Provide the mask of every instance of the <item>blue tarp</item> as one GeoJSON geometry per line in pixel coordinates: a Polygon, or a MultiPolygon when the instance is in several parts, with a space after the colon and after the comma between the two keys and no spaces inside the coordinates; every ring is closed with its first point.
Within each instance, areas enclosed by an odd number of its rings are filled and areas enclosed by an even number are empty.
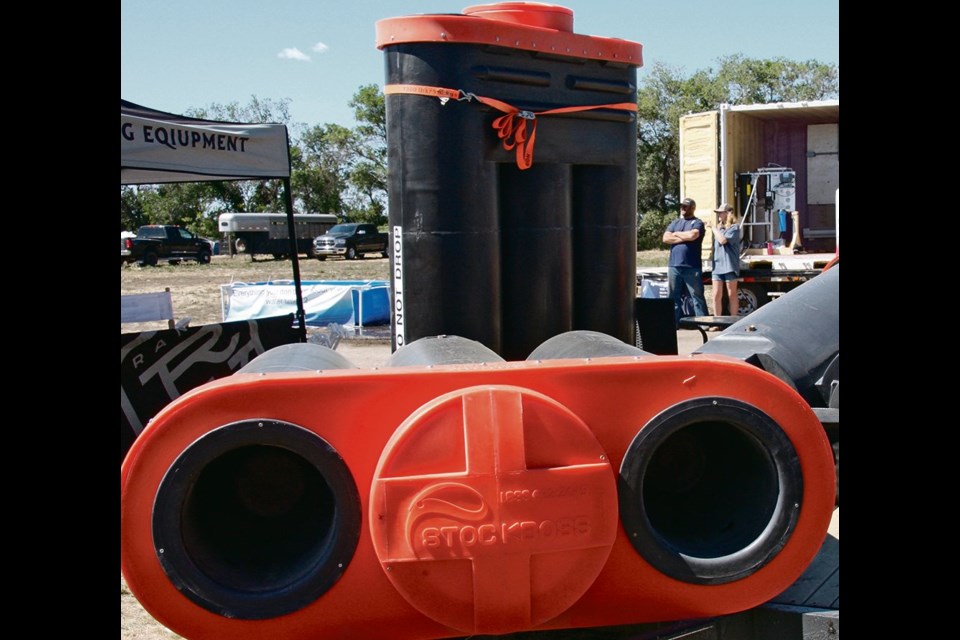
{"type": "MultiPolygon", "coordinates": [[[[358,281],[341,280],[301,281],[306,325],[324,327],[332,323],[344,325],[365,326],[390,323],[390,305],[389,282],[377,280],[358,281]]],[[[221,284],[224,321],[254,319],[295,313],[296,306],[295,290],[292,281],[275,282],[221,284]]]]}

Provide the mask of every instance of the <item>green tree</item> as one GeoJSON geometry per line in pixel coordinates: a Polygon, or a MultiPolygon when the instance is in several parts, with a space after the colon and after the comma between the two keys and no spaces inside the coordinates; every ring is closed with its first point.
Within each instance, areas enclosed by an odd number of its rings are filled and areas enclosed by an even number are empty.
{"type": "MultiPolygon", "coordinates": [[[[204,213],[216,229],[216,219],[219,214],[228,211],[255,212],[281,212],[285,210],[283,195],[283,181],[279,179],[230,182],[216,182],[206,183],[209,198],[204,213]]],[[[185,115],[198,118],[231,122],[260,123],[278,123],[293,127],[289,110],[290,98],[279,100],[263,99],[253,95],[248,103],[243,105],[237,102],[223,104],[215,103],[206,108],[192,109],[188,110],[185,115]]]]}
{"type": "Polygon", "coordinates": [[[139,188],[134,186],[121,186],[121,220],[120,231],[135,231],[141,226],[148,223],[148,219],[142,201],[140,197],[139,188]]]}
{"type": "Polygon", "coordinates": [[[353,148],[355,141],[353,133],[344,127],[332,124],[315,126],[305,131],[296,145],[291,149],[292,171],[291,181],[297,208],[306,213],[331,213],[342,215],[344,208],[343,195],[348,185],[349,168],[353,161],[353,148]]]}
{"type": "Polygon", "coordinates": [[[377,85],[361,86],[350,102],[356,120],[359,124],[354,129],[354,158],[348,174],[349,189],[345,195],[348,219],[383,225],[386,221],[387,173],[386,112],[384,95],[377,85]]]}
{"type": "Polygon", "coordinates": [[[637,247],[638,251],[657,249],[663,248],[662,237],[664,231],[676,214],[669,212],[654,211],[647,212],[639,218],[637,229],[637,247]]]}
{"type": "Polygon", "coordinates": [[[839,72],[836,66],[823,64],[812,60],[799,62],[780,58],[765,60],[748,59],[739,54],[720,58],[716,79],[724,91],[723,102],[730,104],[753,104],[831,99],[839,97],[839,72]]]}
{"type": "Polygon", "coordinates": [[[192,108],[187,110],[184,115],[191,117],[229,122],[252,123],[276,123],[291,126],[292,118],[289,112],[290,98],[280,100],[262,99],[252,94],[249,103],[242,105],[236,101],[224,104],[214,103],[205,108],[192,108]]]}

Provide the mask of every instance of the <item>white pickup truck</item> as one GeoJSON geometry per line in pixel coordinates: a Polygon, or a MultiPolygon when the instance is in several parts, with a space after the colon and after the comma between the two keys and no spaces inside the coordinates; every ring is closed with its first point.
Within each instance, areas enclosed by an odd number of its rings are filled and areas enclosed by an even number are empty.
{"type": "Polygon", "coordinates": [[[132,239],[136,237],[135,233],[127,231],[121,231],[121,260],[120,262],[121,266],[131,260],[132,239]]]}

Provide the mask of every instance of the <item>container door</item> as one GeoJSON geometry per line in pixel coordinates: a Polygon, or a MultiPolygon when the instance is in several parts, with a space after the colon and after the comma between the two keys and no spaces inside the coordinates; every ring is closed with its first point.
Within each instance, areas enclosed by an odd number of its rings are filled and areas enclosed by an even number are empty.
{"type": "Polygon", "coordinates": [[[680,194],[682,198],[693,198],[697,204],[697,212],[701,217],[712,211],[720,203],[719,184],[719,154],[718,111],[710,111],[681,117],[679,141],[680,149],[680,173],[681,177],[680,194]]]}
{"type": "MultiPolygon", "coordinates": [[[[716,215],[712,210],[722,202],[719,190],[720,180],[719,173],[720,165],[718,115],[718,111],[710,111],[681,117],[679,137],[680,155],[680,198],[693,198],[697,205],[696,215],[701,218],[715,222],[716,215]]],[[[705,265],[712,259],[713,238],[712,230],[708,228],[702,244],[701,258],[705,265]]]]}

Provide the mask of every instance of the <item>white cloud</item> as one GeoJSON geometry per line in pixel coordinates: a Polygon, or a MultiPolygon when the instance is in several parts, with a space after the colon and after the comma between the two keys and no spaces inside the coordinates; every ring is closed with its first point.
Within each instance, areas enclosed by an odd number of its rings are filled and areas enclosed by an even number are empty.
{"type": "Polygon", "coordinates": [[[276,55],[282,59],[287,59],[303,61],[310,61],[310,57],[303,53],[298,48],[292,47],[294,48],[286,48],[276,55]]]}
{"type": "Polygon", "coordinates": [[[318,42],[312,46],[312,51],[319,53],[323,53],[329,50],[328,46],[322,42],[318,42]]]}

